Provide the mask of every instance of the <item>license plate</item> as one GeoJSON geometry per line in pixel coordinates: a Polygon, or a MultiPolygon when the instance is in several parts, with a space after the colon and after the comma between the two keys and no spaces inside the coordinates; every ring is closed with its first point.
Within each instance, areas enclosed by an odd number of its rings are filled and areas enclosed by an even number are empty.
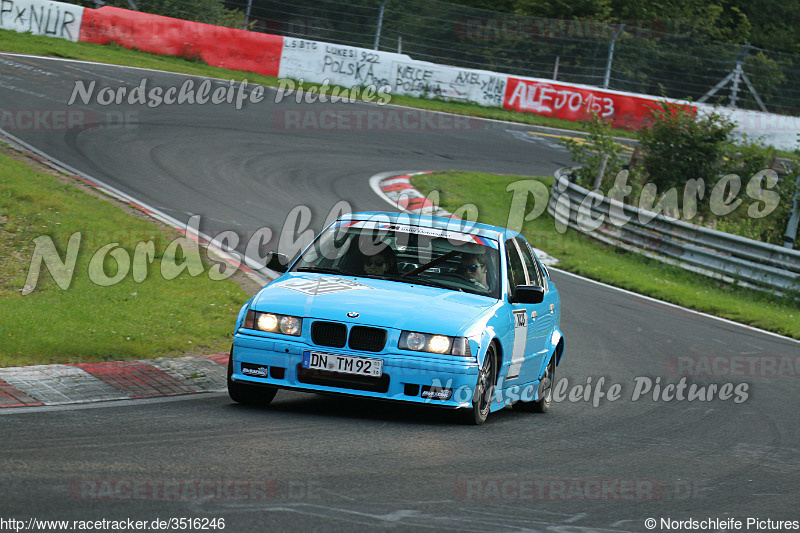
{"type": "Polygon", "coordinates": [[[373,377],[381,377],[383,360],[326,353],[308,351],[304,351],[302,363],[303,368],[373,377]]]}

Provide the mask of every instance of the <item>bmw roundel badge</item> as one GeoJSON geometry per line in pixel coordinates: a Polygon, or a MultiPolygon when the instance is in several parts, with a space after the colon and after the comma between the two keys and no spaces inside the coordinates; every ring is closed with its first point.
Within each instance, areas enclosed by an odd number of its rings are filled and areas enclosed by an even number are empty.
{"type": "Polygon", "coordinates": [[[358,312],[352,312],[352,311],[347,313],[347,317],[352,318],[356,318],[360,316],[358,312]]]}

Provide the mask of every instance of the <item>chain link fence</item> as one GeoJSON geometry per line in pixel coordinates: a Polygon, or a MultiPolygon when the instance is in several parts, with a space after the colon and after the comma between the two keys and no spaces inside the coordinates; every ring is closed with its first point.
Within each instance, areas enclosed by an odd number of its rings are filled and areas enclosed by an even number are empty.
{"type": "MultiPolygon", "coordinates": [[[[745,45],[733,45],[692,38],[674,22],[659,20],[631,20],[618,23],[537,18],[479,9],[432,0],[225,0],[111,0],[110,5],[203,22],[226,25],[285,36],[408,54],[413,59],[521,76],[538,77],[657,96],[698,101],[800,116],[800,56],[768,51],[745,45]]],[[[88,7],[96,7],[102,0],[83,2],[88,7]]]]}

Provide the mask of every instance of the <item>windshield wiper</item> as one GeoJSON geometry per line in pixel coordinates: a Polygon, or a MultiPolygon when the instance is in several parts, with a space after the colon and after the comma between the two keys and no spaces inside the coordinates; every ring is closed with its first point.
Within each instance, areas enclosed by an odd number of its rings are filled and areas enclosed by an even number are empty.
{"type": "MultiPolygon", "coordinates": [[[[382,278],[392,281],[395,281],[412,284],[428,286],[450,290],[457,290],[452,287],[446,285],[442,283],[431,280],[425,279],[420,278],[410,279],[404,276],[393,276],[391,277],[386,277],[382,278]]],[[[463,289],[457,288],[460,292],[463,289]]]]}
{"type": "Polygon", "coordinates": [[[341,274],[346,274],[339,269],[327,267],[311,266],[305,266],[303,267],[299,267],[294,271],[301,272],[313,272],[318,273],[341,274]]]}

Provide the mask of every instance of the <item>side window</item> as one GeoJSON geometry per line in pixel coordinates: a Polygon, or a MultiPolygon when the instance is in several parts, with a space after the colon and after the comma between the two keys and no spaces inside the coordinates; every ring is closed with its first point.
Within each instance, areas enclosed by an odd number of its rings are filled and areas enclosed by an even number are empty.
{"type": "Polygon", "coordinates": [[[516,239],[520,249],[524,263],[529,275],[531,284],[547,289],[547,285],[544,274],[541,269],[537,260],[532,255],[532,251],[527,242],[518,238],[516,239]]]}
{"type": "Polygon", "coordinates": [[[512,291],[518,285],[523,285],[527,284],[525,271],[523,264],[513,240],[511,239],[506,242],[506,252],[508,267],[508,276],[509,290],[512,291]]]}

